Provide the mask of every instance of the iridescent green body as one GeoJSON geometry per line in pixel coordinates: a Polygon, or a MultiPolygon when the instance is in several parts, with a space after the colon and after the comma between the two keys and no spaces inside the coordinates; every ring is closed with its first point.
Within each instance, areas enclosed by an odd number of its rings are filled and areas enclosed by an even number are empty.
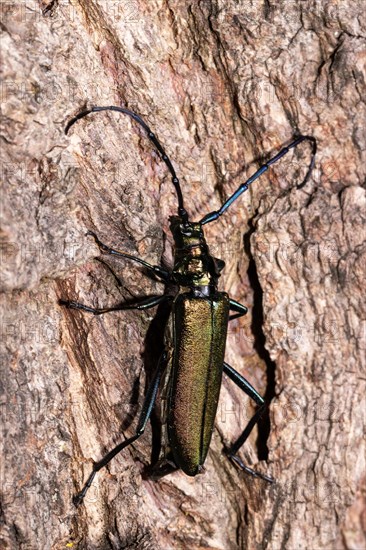
{"type": "Polygon", "coordinates": [[[166,343],[160,357],[156,371],[147,391],[135,434],[117,445],[100,460],[94,463],[92,471],[82,489],[73,499],[76,505],[80,504],[98,471],[109,463],[117,454],[137,440],[144,432],[161,386],[162,419],[162,464],[164,470],[164,458],[169,471],[179,466],[186,474],[193,476],[200,472],[208,452],[217,408],[223,370],[227,376],[259,406],[239,438],[227,450],[228,457],[243,470],[252,475],[273,483],[273,479],[245,465],[237,454],[265,410],[265,401],[250,383],[224,360],[228,321],[247,314],[247,308],[218,290],[218,281],[225,262],[210,255],[203,231],[203,226],[218,219],[244,191],[272,165],[305,140],[312,144],[312,155],[310,165],[300,188],[306,184],[313,169],[317,145],[314,137],[300,135],[266,162],[229,197],[219,209],[208,213],[198,222],[191,222],[184,206],[182,190],[173,165],[157,137],[143,119],[134,112],[120,106],[95,106],[80,112],[69,121],[65,129],[65,134],[79,120],[92,113],[107,111],[122,113],[130,117],[143,128],[169,170],[178,199],[178,215],[171,218],[171,227],[175,248],[174,267],[171,271],[125,252],[114,249],[100,241],[94,232],[88,231],[103,252],[137,262],[164,283],[175,288],[174,296],[170,291],[158,296],[147,297],[138,303],[123,303],[113,307],[97,308],[73,301],[60,300],[60,304],[69,308],[81,310],[98,315],[113,311],[132,309],[145,310],[169,302],[172,306],[170,318],[166,331],[166,343]],[[229,310],[236,312],[229,317],[229,310]]]}
{"type": "Polygon", "coordinates": [[[170,448],[175,462],[187,475],[195,476],[201,470],[209,448],[218,402],[222,375],[230,305],[228,295],[217,291],[217,279],[224,263],[212,257],[209,253],[200,224],[194,224],[184,227],[180,220],[173,219],[172,228],[176,243],[174,277],[178,283],[187,285],[189,291],[178,294],[172,305],[172,326],[173,330],[172,347],[172,364],[169,387],[167,427],[170,448]]]}
{"type": "Polygon", "coordinates": [[[172,364],[172,377],[170,389],[168,409],[168,431],[171,448],[175,463],[187,474],[193,476],[199,472],[205,460],[209,448],[217,407],[221,383],[229,310],[229,299],[227,294],[217,292],[208,298],[193,296],[189,293],[180,294],[175,300],[172,313],[173,323],[174,346],[172,364]]]}

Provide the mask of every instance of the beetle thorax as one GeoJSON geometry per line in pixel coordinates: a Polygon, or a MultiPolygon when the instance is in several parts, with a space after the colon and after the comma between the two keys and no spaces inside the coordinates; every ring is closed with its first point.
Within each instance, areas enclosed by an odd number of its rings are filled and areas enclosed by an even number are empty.
{"type": "Polygon", "coordinates": [[[173,272],[173,280],[181,286],[193,288],[194,287],[217,287],[217,281],[225,264],[221,261],[211,256],[206,242],[201,223],[197,222],[184,222],[180,217],[171,217],[171,229],[175,243],[174,265],[173,272]]]}

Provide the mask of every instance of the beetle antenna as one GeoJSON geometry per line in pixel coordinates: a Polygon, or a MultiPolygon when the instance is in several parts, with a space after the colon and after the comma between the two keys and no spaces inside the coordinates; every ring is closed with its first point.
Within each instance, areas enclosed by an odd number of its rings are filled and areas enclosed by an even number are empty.
{"type": "Polygon", "coordinates": [[[273,164],[280,160],[284,156],[293,148],[295,148],[304,141],[309,141],[312,145],[311,158],[308,170],[303,181],[297,186],[297,189],[301,189],[307,182],[314,167],[317,148],[317,143],[315,137],[300,135],[287,146],[280,150],[280,152],[260,167],[247,181],[240,185],[238,189],[228,198],[218,211],[214,211],[203,217],[200,223],[203,225],[209,223],[218,219],[240,195],[246,191],[251,183],[252,183],[264,173],[273,164]]]}
{"type": "Polygon", "coordinates": [[[68,122],[65,129],[66,136],[71,127],[79,120],[85,117],[91,113],[110,110],[111,111],[115,111],[123,113],[131,117],[142,126],[147,133],[148,138],[151,140],[160,154],[162,159],[165,163],[172,177],[172,182],[176,190],[178,201],[178,215],[182,218],[184,222],[188,222],[188,214],[184,207],[183,197],[179,181],[174,168],[167,154],[155,135],[141,117],[135,113],[127,109],[116,106],[105,106],[101,107],[95,106],[88,110],[85,110],[79,113],[68,122]]]}

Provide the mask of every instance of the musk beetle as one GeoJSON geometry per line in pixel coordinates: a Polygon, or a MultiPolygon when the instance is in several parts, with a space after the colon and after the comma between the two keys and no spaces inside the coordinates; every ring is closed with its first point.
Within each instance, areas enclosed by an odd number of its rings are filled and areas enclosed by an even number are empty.
{"type": "Polygon", "coordinates": [[[165,346],[152,381],[147,391],[135,434],[118,445],[93,465],[93,469],[83,488],[73,499],[76,506],[81,503],[97,472],[109,463],[112,458],[142,435],[153,409],[160,383],[165,379],[166,397],[166,410],[163,424],[167,442],[167,457],[173,469],[182,469],[188,476],[194,476],[201,471],[208,451],[212,434],[223,372],[246,394],[257,404],[258,408],[241,435],[226,452],[229,457],[239,468],[256,477],[272,482],[271,478],[246,466],[237,454],[265,409],[265,402],[252,385],[240,374],[224,361],[225,345],[229,320],[245,315],[248,308],[229,297],[227,293],[218,291],[218,280],[225,263],[210,254],[204,235],[203,226],[218,219],[243,192],[273,164],[304,141],[309,141],[312,147],[311,159],[305,178],[297,188],[303,187],[308,180],[314,166],[316,150],[316,140],[313,136],[300,135],[264,164],[227,199],[219,210],[208,213],[198,222],[191,222],[185,208],[180,184],[171,161],[157,138],[140,116],[127,109],[114,106],[104,106],[82,111],[68,122],[65,131],[66,135],[75,122],[92,113],[104,111],[115,111],[132,117],[146,132],[170,172],[178,201],[178,214],[169,218],[175,245],[173,270],[169,271],[159,266],[150,264],[141,259],[103,244],[95,233],[87,232],[94,238],[102,253],[124,258],[137,262],[157,277],[161,282],[179,289],[174,296],[166,294],[146,298],[136,304],[123,304],[113,307],[98,309],[73,301],[59,301],[64,306],[98,315],[112,311],[131,309],[145,310],[166,302],[170,302],[170,316],[166,331],[165,346]]]}

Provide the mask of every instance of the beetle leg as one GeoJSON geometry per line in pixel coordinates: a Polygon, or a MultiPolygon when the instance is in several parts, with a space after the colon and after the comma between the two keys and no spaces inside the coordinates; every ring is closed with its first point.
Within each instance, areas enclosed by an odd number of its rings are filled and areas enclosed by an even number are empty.
{"type": "Polygon", "coordinates": [[[230,299],[230,310],[238,312],[236,314],[232,315],[229,317],[229,321],[238,318],[247,314],[248,310],[248,308],[242,304],[232,299],[230,299]]]}
{"type": "Polygon", "coordinates": [[[125,448],[130,445],[140,437],[144,432],[154,406],[162,374],[166,364],[167,355],[164,350],[159,360],[158,366],[153,379],[148,389],[138,423],[135,435],[127,439],[116,446],[110,451],[99,461],[93,464],[93,469],[85,484],[80,492],[74,496],[73,501],[77,507],[82,501],[87,491],[91,485],[97,472],[104,467],[119,453],[125,448]]]}
{"type": "Polygon", "coordinates": [[[165,457],[160,460],[149,470],[148,474],[148,478],[155,481],[160,479],[165,476],[177,471],[179,468],[175,463],[172,456],[170,455],[167,457],[165,457]]]}
{"type": "Polygon", "coordinates": [[[143,310],[148,309],[156,306],[172,299],[172,297],[168,295],[163,295],[159,296],[152,296],[145,299],[138,303],[125,303],[115,306],[107,308],[95,308],[82,304],[78,302],[72,301],[59,300],[59,304],[66,307],[70,309],[76,309],[81,310],[98,315],[113,311],[128,310],[134,310],[132,309],[143,310]]]}
{"type": "Polygon", "coordinates": [[[272,478],[256,471],[245,465],[242,461],[236,454],[240,448],[245,442],[249,436],[252,430],[262,415],[266,407],[266,403],[251,384],[247,380],[228,364],[224,362],[223,369],[224,373],[242,390],[260,406],[248,423],[241,435],[227,451],[227,454],[231,460],[243,470],[253,476],[258,477],[271,483],[275,482],[272,478]]]}
{"type": "Polygon", "coordinates": [[[136,262],[142,265],[146,268],[153,272],[156,276],[161,278],[164,282],[168,282],[170,278],[170,273],[159,266],[150,264],[141,259],[137,257],[121,251],[113,249],[101,242],[96,234],[92,231],[88,231],[86,235],[91,235],[102,252],[119,257],[123,257],[136,262]]]}

